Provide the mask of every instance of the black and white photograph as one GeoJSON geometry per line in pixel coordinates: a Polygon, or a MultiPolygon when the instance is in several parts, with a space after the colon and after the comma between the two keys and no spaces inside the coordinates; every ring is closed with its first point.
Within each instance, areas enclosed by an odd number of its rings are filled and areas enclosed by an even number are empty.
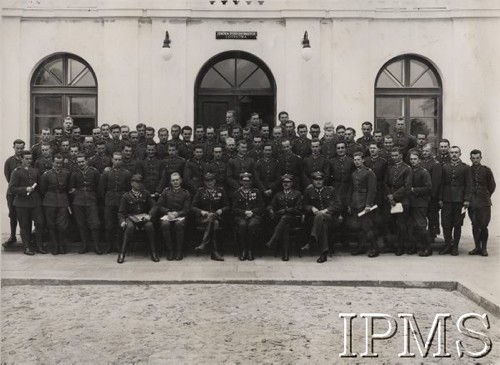
{"type": "Polygon", "coordinates": [[[500,2],[491,0],[0,0],[0,158],[5,168],[0,188],[5,198],[0,206],[1,364],[500,364],[500,193],[495,191],[500,169],[496,143],[500,137],[500,2]]]}

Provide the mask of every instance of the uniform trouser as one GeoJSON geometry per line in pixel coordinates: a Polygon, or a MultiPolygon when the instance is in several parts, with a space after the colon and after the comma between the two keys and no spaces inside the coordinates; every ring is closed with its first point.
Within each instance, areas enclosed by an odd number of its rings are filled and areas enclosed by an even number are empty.
{"type": "Polygon", "coordinates": [[[119,206],[114,206],[106,205],[104,208],[104,219],[105,233],[105,237],[107,244],[110,248],[117,248],[118,244],[121,240],[121,230],[118,229],[119,226],[118,221],[118,212],[119,206]]]}
{"type": "Polygon", "coordinates": [[[371,212],[360,217],[358,217],[358,213],[365,209],[363,208],[361,209],[353,209],[354,214],[352,218],[354,227],[358,232],[358,243],[361,248],[368,244],[369,248],[376,249],[374,238],[373,229],[373,221],[375,216],[375,212],[371,212]]]}
{"type": "Polygon", "coordinates": [[[294,225],[297,221],[297,217],[289,215],[282,215],[279,220],[275,228],[272,236],[271,241],[275,242],[281,240],[282,244],[283,254],[287,254],[289,250],[289,232],[290,226],[294,225]]]}
{"type": "Polygon", "coordinates": [[[211,219],[207,220],[203,219],[199,219],[197,222],[197,226],[200,227],[204,227],[204,232],[201,244],[203,245],[207,245],[211,242],[215,240],[215,236],[216,232],[220,230],[220,223],[219,219],[215,218],[211,219]]]}
{"type": "Polygon", "coordinates": [[[97,205],[89,206],[84,206],[74,205],[73,210],[76,222],[79,229],[83,245],[87,245],[89,240],[89,230],[91,231],[93,240],[95,241],[94,244],[98,245],[98,239],[100,223],[98,209],[97,205]]]}
{"type": "Polygon", "coordinates": [[[8,209],[9,214],[8,214],[10,222],[10,237],[15,237],[16,233],[17,223],[17,214],[16,209],[13,204],[14,199],[15,195],[14,194],[10,194],[8,193],[6,197],[7,201],[8,209]]]}
{"type": "Polygon", "coordinates": [[[42,244],[43,228],[43,211],[41,206],[34,207],[16,207],[17,218],[19,222],[21,238],[23,243],[24,248],[28,248],[30,246],[31,236],[32,222],[34,222],[35,228],[35,237],[36,245],[39,246],[42,244]]]}
{"type": "Polygon", "coordinates": [[[329,213],[319,213],[313,217],[313,222],[311,231],[310,236],[314,238],[318,244],[321,250],[321,253],[326,253],[329,249],[329,237],[330,229],[333,225],[333,219],[329,213]]]}
{"type": "Polygon", "coordinates": [[[485,206],[483,207],[470,207],[468,210],[469,216],[471,220],[474,240],[477,248],[481,244],[486,244],[488,239],[489,234],[488,230],[488,226],[491,219],[491,206],[485,206]]]}
{"type": "Polygon", "coordinates": [[[172,252],[173,232],[175,230],[176,244],[176,253],[181,255],[184,243],[185,225],[185,219],[183,220],[172,221],[170,222],[165,220],[161,222],[161,228],[163,236],[168,252],[172,252]]]}
{"type": "Polygon", "coordinates": [[[438,199],[436,198],[431,198],[427,210],[428,226],[429,226],[428,230],[431,237],[433,237],[438,234],[439,234],[440,230],[439,219],[439,211],[440,207],[439,206],[438,199]]]}
{"type": "Polygon", "coordinates": [[[262,221],[261,217],[255,216],[250,217],[252,218],[236,218],[235,221],[237,228],[238,237],[240,245],[241,250],[252,250],[256,241],[257,241],[260,230],[261,232],[261,227],[262,221]]]}
{"type": "Polygon", "coordinates": [[[424,249],[428,249],[430,244],[426,230],[427,225],[427,221],[428,207],[413,207],[413,205],[410,209],[410,235],[412,244],[421,244],[424,249]]]}
{"type": "Polygon", "coordinates": [[[441,212],[441,219],[443,230],[443,234],[446,246],[452,243],[456,246],[458,246],[461,236],[461,230],[464,216],[461,212],[463,204],[462,202],[444,202],[441,212]]]}
{"type": "Polygon", "coordinates": [[[44,207],[46,226],[49,232],[50,238],[53,246],[57,247],[57,245],[64,242],[65,240],[69,222],[69,215],[67,207],[44,207]]]}
{"type": "Polygon", "coordinates": [[[127,243],[131,240],[138,224],[143,225],[145,231],[151,248],[152,254],[155,250],[155,232],[153,223],[149,221],[149,222],[134,223],[128,217],[126,220],[127,226],[125,227],[123,240],[124,244],[122,247],[122,254],[126,248],[127,243]]]}
{"type": "Polygon", "coordinates": [[[408,239],[408,227],[409,213],[409,209],[408,205],[404,205],[403,208],[404,209],[402,213],[390,214],[389,221],[389,230],[394,238],[394,243],[397,247],[404,248],[404,244],[408,239]]]}

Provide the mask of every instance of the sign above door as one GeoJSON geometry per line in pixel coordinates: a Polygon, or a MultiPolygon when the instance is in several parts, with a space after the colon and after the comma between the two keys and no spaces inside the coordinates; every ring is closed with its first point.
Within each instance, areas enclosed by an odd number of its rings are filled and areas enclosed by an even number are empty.
{"type": "Polygon", "coordinates": [[[257,32],[249,31],[216,31],[216,39],[225,39],[238,40],[236,39],[245,40],[256,40],[257,38],[257,32]]]}

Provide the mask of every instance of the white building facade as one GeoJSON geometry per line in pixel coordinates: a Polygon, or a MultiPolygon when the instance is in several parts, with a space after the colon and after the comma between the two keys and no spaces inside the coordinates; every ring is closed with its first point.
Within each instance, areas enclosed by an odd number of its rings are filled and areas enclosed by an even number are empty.
{"type": "MultiPolygon", "coordinates": [[[[319,0],[315,1],[283,0],[247,1],[171,0],[72,0],[3,0],[1,11],[1,83],[2,157],[12,155],[12,141],[18,137],[30,142],[43,126],[55,126],[63,115],[71,115],[86,129],[104,122],[135,126],[139,121],[157,128],[176,123],[182,125],[218,125],[225,109],[237,109],[241,123],[255,110],[265,122],[275,123],[278,111],[285,110],[296,123],[319,124],[329,121],[360,129],[361,121],[373,121],[376,127],[391,133],[392,124],[398,116],[406,117],[408,132],[425,131],[433,141],[443,137],[462,147],[464,162],[472,148],[483,149],[484,163],[500,171],[493,147],[499,136],[500,96],[500,4],[494,0],[424,0],[420,1],[372,0],[319,0]],[[161,55],[166,30],[170,36],[171,59],[165,60],[161,55]],[[302,41],[307,30],[313,58],[304,60],[302,41]],[[251,39],[216,39],[216,32],[237,32],[225,37],[247,37],[240,32],[252,32],[251,39]]],[[[492,227],[500,222],[500,216],[494,208],[492,227]]],[[[6,210],[3,206],[2,223],[7,226],[6,210]]]]}

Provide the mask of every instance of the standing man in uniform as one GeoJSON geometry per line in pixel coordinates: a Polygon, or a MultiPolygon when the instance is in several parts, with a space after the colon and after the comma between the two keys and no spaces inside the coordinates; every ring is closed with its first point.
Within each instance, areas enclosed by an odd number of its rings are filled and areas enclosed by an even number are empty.
{"type": "Polygon", "coordinates": [[[274,222],[276,224],[271,239],[266,243],[266,247],[271,248],[275,246],[280,240],[282,243],[282,261],[289,261],[289,248],[290,244],[289,235],[290,226],[301,224],[302,202],[302,194],[297,190],[293,189],[293,179],[291,175],[284,174],[281,178],[283,190],[275,194],[268,208],[269,216],[274,222]]]}
{"type": "Polygon", "coordinates": [[[364,152],[358,151],[353,154],[353,161],[356,168],[352,175],[352,185],[350,193],[350,198],[349,213],[351,214],[359,232],[358,245],[350,254],[357,255],[364,253],[367,243],[369,247],[368,257],[374,257],[378,256],[378,249],[374,238],[373,229],[373,213],[371,213],[371,207],[375,204],[377,185],[377,179],[374,172],[363,164],[364,160],[364,152]],[[357,215],[362,212],[364,214],[360,217],[357,215]]]}
{"type": "Polygon", "coordinates": [[[42,155],[41,152],[41,147],[44,142],[50,144],[51,142],[51,133],[50,128],[46,127],[43,127],[41,131],[40,137],[40,141],[32,146],[31,149],[33,160],[34,161],[35,161],[42,155]]]}
{"type": "Polygon", "coordinates": [[[450,161],[450,141],[447,139],[443,139],[439,141],[439,153],[437,157],[437,160],[442,164],[451,162],[450,161]]]}
{"type": "MultiPolygon", "coordinates": [[[[14,170],[22,165],[24,146],[25,148],[25,142],[20,139],[16,139],[13,143],[14,155],[10,157],[5,161],[4,168],[4,175],[6,179],[7,183],[10,183],[11,176],[14,170]]],[[[10,226],[10,235],[8,240],[2,244],[4,248],[6,248],[11,246],[17,242],[16,234],[17,224],[17,218],[16,209],[13,204],[15,196],[8,188],[6,196],[9,214],[10,226]]]]}
{"type": "Polygon", "coordinates": [[[394,143],[394,147],[399,147],[403,155],[403,159],[406,160],[408,151],[416,146],[416,142],[415,137],[406,133],[405,121],[403,117],[397,119],[395,126],[394,143]]]}
{"type": "Polygon", "coordinates": [[[147,157],[143,160],[139,161],[137,168],[137,172],[143,177],[143,181],[140,182],[148,192],[152,195],[157,196],[159,192],[158,188],[165,164],[164,160],[159,160],[156,156],[156,143],[153,141],[149,141],[146,147],[146,151],[147,157]]]}
{"type": "Polygon", "coordinates": [[[302,161],[300,157],[292,153],[291,142],[285,139],[281,141],[281,151],[278,158],[279,166],[280,169],[279,173],[281,176],[287,174],[292,175],[294,187],[298,190],[301,190],[301,182],[300,180],[302,168],[302,161]]]}
{"type": "Polygon", "coordinates": [[[457,256],[464,216],[463,209],[468,209],[471,197],[471,183],[470,167],[461,161],[461,149],[457,146],[452,146],[449,152],[451,161],[443,164],[442,185],[440,196],[441,218],[445,245],[439,253],[440,255],[449,254],[457,256]]]}
{"type": "Polygon", "coordinates": [[[311,147],[311,140],[306,137],[308,132],[306,124],[299,124],[297,127],[298,134],[298,138],[293,141],[292,150],[293,153],[301,157],[302,159],[312,154],[311,147]]]}
{"type": "Polygon", "coordinates": [[[178,155],[178,149],[176,143],[167,143],[167,155],[164,161],[164,167],[161,179],[157,191],[160,192],[169,184],[172,173],[177,172],[183,177],[184,172],[186,163],[185,159],[178,155]]]}
{"type": "Polygon", "coordinates": [[[439,213],[439,195],[441,186],[442,174],[442,166],[434,157],[432,153],[432,148],[430,144],[426,144],[422,150],[422,165],[429,173],[431,177],[432,187],[428,208],[427,216],[428,222],[428,229],[430,244],[435,241],[436,236],[440,234],[439,213]]]}
{"type": "Polygon", "coordinates": [[[304,158],[302,162],[302,181],[305,188],[312,184],[310,177],[313,172],[319,171],[323,172],[324,176],[330,176],[330,165],[329,161],[326,156],[321,155],[321,148],[319,140],[313,140],[310,145],[312,153],[310,156],[304,158]]]}
{"type": "Polygon", "coordinates": [[[488,256],[487,246],[488,236],[488,227],[491,217],[491,195],[494,193],[496,186],[495,180],[491,169],[481,164],[482,154],[480,150],[475,149],[470,152],[470,157],[472,164],[470,171],[472,180],[471,195],[469,210],[469,217],[471,218],[475,248],[468,254],[475,255],[488,256]]]}
{"type": "Polygon", "coordinates": [[[270,203],[274,193],[278,190],[280,182],[279,169],[279,161],[272,157],[272,145],[268,143],[264,145],[263,152],[264,156],[256,162],[254,170],[255,172],[255,185],[260,191],[263,197],[266,206],[270,203]]]}
{"type": "Polygon", "coordinates": [[[36,251],[43,254],[46,253],[42,240],[43,232],[43,212],[38,187],[40,177],[37,169],[31,167],[32,161],[32,155],[31,151],[22,151],[18,156],[22,156],[21,165],[11,173],[8,190],[13,196],[13,206],[15,207],[17,218],[19,222],[21,238],[23,243],[24,250],[24,254],[29,255],[34,255],[34,250],[31,246],[32,226],[32,222],[34,222],[35,228],[35,233],[36,251]]]}
{"type": "Polygon", "coordinates": [[[35,160],[34,165],[35,168],[39,170],[40,175],[41,175],[52,168],[53,162],[52,156],[51,147],[50,143],[44,142],[43,142],[41,146],[41,154],[39,158],[35,160]]]}
{"type": "Polygon", "coordinates": [[[362,123],[361,127],[363,135],[363,136],[357,139],[356,142],[362,146],[365,153],[366,155],[368,150],[369,146],[373,141],[373,137],[372,133],[373,129],[373,125],[370,121],[366,121],[362,123]]]}
{"type": "Polygon", "coordinates": [[[216,186],[221,188],[227,191],[226,178],[227,163],[222,160],[223,154],[223,150],[222,146],[215,145],[213,149],[213,160],[205,164],[205,173],[208,172],[215,174],[216,186]]]}
{"type": "Polygon", "coordinates": [[[261,231],[262,221],[262,215],[265,209],[263,200],[259,190],[252,187],[252,173],[245,172],[240,175],[240,181],[241,187],[234,192],[232,196],[232,211],[234,216],[238,238],[240,245],[240,251],[239,260],[242,261],[246,260],[253,261],[254,257],[253,249],[254,243],[258,241],[258,236],[261,231]]]}
{"type": "Polygon", "coordinates": [[[237,146],[237,150],[238,152],[236,156],[229,160],[227,167],[226,175],[227,179],[226,180],[231,192],[232,193],[239,189],[240,185],[238,182],[240,179],[240,175],[245,172],[252,174],[254,173],[254,169],[255,161],[247,156],[247,143],[243,140],[239,140],[237,146]]]}
{"type": "Polygon", "coordinates": [[[216,186],[216,174],[207,171],[204,176],[204,182],[205,186],[199,189],[194,196],[192,204],[192,209],[196,217],[197,226],[205,227],[201,244],[194,249],[197,251],[204,251],[212,242],[211,249],[211,259],[217,261],[224,261],[221,251],[221,227],[224,216],[230,209],[228,198],[223,188],[216,186]]]}
{"type": "Polygon", "coordinates": [[[193,157],[186,162],[183,175],[184,177],[185,185],[190,193],[190,194],[194,196],[198,189],[203,186],[203,178],[205,166],[204,157],[204,147],[201,145],[196,145],[194,149],[194,153],[193,157]]]}
{"type": "Polygon", "coordinates": [[[111,136],[112,138],[107,142],[105,146],[106,150],[106,154],[109,156],[114,156],[112,155],[116,152],[122,152],[125,143],[121,138],[120,140],[121,132],[121,128],[118,124],[114,124],[110,126],[111,136]]]}
{"type": "Polygon", "coordinates": [[[301,248],[302,253],[310,250],[311,246],[318,244],[320,248],[320,255],[316,262],[320,263],[324,263],[327,259],[329,248],[329,238],[331,231],[335,224],[335,220],[338,219],[341,209],[341,205],[338,199],[338,194],[334,188],[329,186],[324,186],[324,181],[325,177],[323,173],[319,171],[312,173],[311,178],[314,185],[305,189],[303,201],[304,209],[312,220],[312,229],[307,244],[301,248]]]}
{"type": "Polygon", "coordinates": [[[44,173],[41,177],[40,189],[43,197],[42,205],[44,208],[45,220],[49,233],[50,238],[52,242],[52,254],[56,255],[60,253],[64,255],[67,251],[66,246],[66,236],[69,223],[69,214],[68,210],[69,206],[68,193],[69,188],[70,172],[63,168],[63,158],[59,153],[54,156],[53,168],[44,173]]]}
{"type": "Polygon", "coordinates": [[[97,203],[97,193],[100,176],[99,172],[96,168],[88,166],[86,155],[80,154],[77,158],[79,169],[71,173],[69,187],[69,193],[73,194],[73,210],[78,228],[79,228],[82,244],[79,253],[82,254],[88,252],[89,242],[89,230],[95,250],[96,254],[101,255],[102,251],[99,245],[99,232],[100,224],[99,213],[97,203]]]}

